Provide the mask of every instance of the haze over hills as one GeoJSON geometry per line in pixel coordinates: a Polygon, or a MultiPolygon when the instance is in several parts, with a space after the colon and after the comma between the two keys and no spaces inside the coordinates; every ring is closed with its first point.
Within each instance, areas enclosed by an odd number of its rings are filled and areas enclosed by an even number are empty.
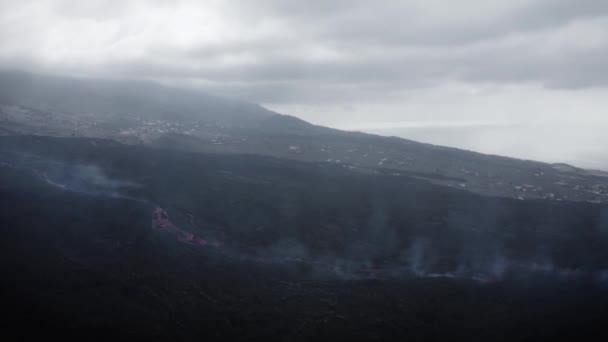
{"type": "Polygon", "coordinates": [[[602,170],[608,169],[608,157],[605,152],[604,147],[607,143],[604,126],[597,123],[578,120],[571,122],[552,122],[550,119],[534,123],[498,123],[470,122],[464,121],[460,125],[450,122],[443,124],[435,124],[424,122],[409,123],[409,127],[399,127],[399,123],[394,123],[395,127],[367,128],[362,131],[381,135],[403,137],[417,141],[449,146],[491,154],[498,154],[523,159],[540,160],[545,162],[558,163],[568,163],[582,168],[602,170]]]}
{"type": "MultiPolygon", "coordinates": [[[[23,72],[3,71],[0,78],[0,99],[4,105],[22,105],[32,109],[84,120],[91,117],[95,120],[106,120],[127,126],[138,119],[157,120],[172,120],[185,123],[189,121],[204,120],[206,124],[229,125],[244,125],[250,122],[271,116],[273,113],[259,106],[234,100],[229,100],[207,95],[199,92],[163,87],[144,81],[85,80],[37,75],[23,72]]],[[[64,127],[68,130],[75,127],[64,127]]]]}
{"type": "Polygon", "coordinates": [[[608,180],[605,173],[589,171],[577,168],[482,154],[451,148],[419,143],[404,139],[343,131],[312,125],[294,117],[275,113],[257,105],[207,95],[195,91],[163,87],[152,83],[116,80],[74,79],[5,71],[0,74],[0,128],[3,134],[32,134],[65,137],[76,136],[112,139],[124,143],[199,152],[250,154],[266,155],[297,160],[333,163],[354,171],[410,175],[431,180],[437,184],[464,189],[475,193],[521,199],[537,199],[583,201],[602,203],[608,201],[608,180]]]}

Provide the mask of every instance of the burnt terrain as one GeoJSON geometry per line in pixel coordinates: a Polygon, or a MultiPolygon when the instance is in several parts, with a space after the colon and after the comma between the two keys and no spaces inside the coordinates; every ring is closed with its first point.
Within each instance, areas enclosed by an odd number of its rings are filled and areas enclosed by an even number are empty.
{"type": "Polygon", "coordinates": [[[602,204],[565,201],[525,200],[485,196],[441,185],[417,175],[359,171],[326,162],[310,163],[281,158],[240,154],[206,154],[130,145],[104,139],[0,136],[1,259],[3,308],[13,332],[22,337],[140,340],[262,339],[287,341],[316,339],[361,340],[547,340],[559,338],[605,340],[604,322],[608,314],[608,208],[602,204]]]}

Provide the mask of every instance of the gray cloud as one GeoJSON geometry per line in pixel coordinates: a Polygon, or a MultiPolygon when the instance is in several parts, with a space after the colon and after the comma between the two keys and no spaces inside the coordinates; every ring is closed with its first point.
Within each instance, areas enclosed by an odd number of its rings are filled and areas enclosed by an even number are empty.
{"type": "Polygon", "coordinates": [[[330,101],[340,101],[350,89],[354,98],[362,100],[383,96],[387,89],[405,89],[413,87],[427,87],[449,81],[514,83],[535,82],[551,87],[576,88],[607,85],[607,78],[605,57],[608,53],[608,2],[591,0],[463,1],[456,6],[440,1],[289,1],[267,0],[246,3],[234,1],[150,1],[136,0],[115,2],[55,0],[44,2],[4,0],[1,5],[4,10],[0,18],[0,42],[6,49],[0,56],[0,63],[13,66],[21,61],[30,61],[26,68],[34,66],[48,70],[166,80],[203,85],[205,89],[231,96],[243,96],[257,102],[330,101]],[[317,97],[311,95],[314,83],[325,91],[317,97]]]}

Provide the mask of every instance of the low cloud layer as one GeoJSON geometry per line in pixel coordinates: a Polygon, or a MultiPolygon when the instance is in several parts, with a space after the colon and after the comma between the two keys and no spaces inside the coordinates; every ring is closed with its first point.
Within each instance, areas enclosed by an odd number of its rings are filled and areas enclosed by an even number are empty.
{"type": "Polygon", "coordinates": [[[310,88],[322,85],[339,94],[349,86],[368,92],[371,98],[378,93],[410,87],[432,86],[446,81],[535,82],[552,87],[576,88],[607,85],[608,81],[607,67],[608,41],[608,3],[594,0],[461,1],[457,4],[447,4],[443,1],[281,1],[265,0],[253,2],[231,1],[80,1],[58,0],[52,1],[4,0],[1,5],[0,28],[1,58],[4,65],[19,64],[76,72],[190,81],[221,92],[238,94],[255,87],[252,100],[264,102],[320,101],[310,94],[310,88]],[[293,95],[285,97],[285,91],[275,91],[287,87],[293,95]]]}

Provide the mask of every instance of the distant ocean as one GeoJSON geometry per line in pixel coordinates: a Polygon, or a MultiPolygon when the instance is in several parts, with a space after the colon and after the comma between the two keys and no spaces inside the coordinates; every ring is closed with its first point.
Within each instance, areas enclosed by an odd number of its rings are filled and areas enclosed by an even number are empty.
{"type": "Polygon", "coordinates": [[[517,125],[459,126],[388,128],[365,130],[370,133],[389,136],[396,136],[417,141],[471,150],[479,152],[554,163],[567,163],[578,167],[608,171],[608,127],[582,124],[566,125],[567,124],[527,125],[519,124],[517,125]]]}

